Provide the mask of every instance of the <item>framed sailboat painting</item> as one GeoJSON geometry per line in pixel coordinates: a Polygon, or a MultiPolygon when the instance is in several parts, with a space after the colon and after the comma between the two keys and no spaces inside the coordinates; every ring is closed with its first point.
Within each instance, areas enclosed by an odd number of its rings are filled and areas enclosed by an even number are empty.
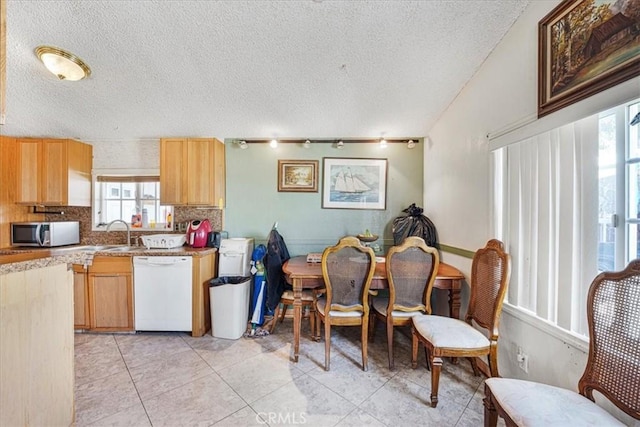
{"type": "Polygon", "coordinates": [[[351,158],[332,158],[324,157],[323,162],[323,189],[322,208],[353,209],[386,209],[386,193],[387,159],[351,158]]]}

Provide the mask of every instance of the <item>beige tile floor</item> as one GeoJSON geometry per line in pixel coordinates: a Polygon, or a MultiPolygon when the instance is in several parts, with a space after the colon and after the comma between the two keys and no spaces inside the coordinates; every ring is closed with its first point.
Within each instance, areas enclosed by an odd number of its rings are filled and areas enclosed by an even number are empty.
{"type": "Polygon", "coordinates": [[[426,370],[423,353],[419,358],[421,365],[414,371],[410,366],[410,341],[406,331],[395,334],[395,371],[389,371],[388,367],[384,326],[379,325],[369,349],[369,371],[361,371],[359,327],[333,328],[331,370],[324,371],[324,343],[310,340],[306,323],[303,329],[299,363],[292,363],[292,328],[290,319],[285,319],[272,335],[260,338],[231,340],[214,338],[210,335],[194,338],[185,333],[75,334],[76,392],[76,426],[262,426],[266,425],[345,426],[483,426],[483,377],[474,377],[470,366],[465,360],[455,366],[445,361],[441,378],[438,408],[429,407],[430,373],[426,370]]]}

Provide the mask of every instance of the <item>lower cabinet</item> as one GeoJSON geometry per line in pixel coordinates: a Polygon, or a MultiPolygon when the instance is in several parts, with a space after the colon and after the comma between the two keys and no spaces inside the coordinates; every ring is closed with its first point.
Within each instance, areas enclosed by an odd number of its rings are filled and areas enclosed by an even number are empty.
{"type": "MultiPolygon", "coordinates": [[[[128,331],[134,331],[134,319],[132,257],[128,256],[96,256],[88,267],[81,265],[73,265],[74,288],[74,323],[75,329],[82,329],[107,332],[128,331]]],[[[211,278],[216,277],[216,253],[210,253],[202,256],[194,256],[193,265],[193,289],[192,336],[197,337],[204,335],[211,328],[209,297],[209,282],[211,278]]]]}
{"type": "Polygon", "coordinates": [[[123,257],[97,256],[89,267],[88,272],[89,320],[89,329],[100,331],[134,331],[133,304],[132,261],[131,256],[123,257]]]}
{"type": "Polygon", "coordinates": [[[211,279],[217,276],[216,267],[216,253],[211,253],[203,256],[194,257],[192,278],[193,282],[193,309],[192,314],[193,318],[192,325],[192,337],[198,337],[202,336],[211,328],[211,323],[209,293],[209,283],[211,279]]]}
{"type": "Polygon", "coordinates": [[[89,305],[88,290],[88,281],[87,266],[75,264],[73,266],[74,290],[74,329],[89,329],[90,327],[89,305]]]}

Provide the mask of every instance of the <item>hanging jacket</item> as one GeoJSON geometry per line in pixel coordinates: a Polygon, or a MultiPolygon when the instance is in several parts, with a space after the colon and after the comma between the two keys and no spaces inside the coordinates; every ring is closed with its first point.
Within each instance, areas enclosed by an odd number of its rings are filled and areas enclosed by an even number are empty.
{"type": "Polygon", "coordinates": [[[273,311],[279,303],[281,297],[285,289],[286,281],[282,268],[283,264],[291,258],[283,238],[278,231],[274,227],[269,234],[267,242],[267,252],[264,258],[264,263],[266,271],[267,291],[267,297],[266,306],[269,311],[273,311]]]}

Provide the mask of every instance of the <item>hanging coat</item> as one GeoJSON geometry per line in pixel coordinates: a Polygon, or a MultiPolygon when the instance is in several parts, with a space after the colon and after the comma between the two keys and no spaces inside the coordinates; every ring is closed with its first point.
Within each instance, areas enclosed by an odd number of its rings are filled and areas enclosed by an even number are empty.
{"type": "Polygon", "coordinates": [[[266,305],[269,312],[274,311],[280,300],[285,288],[286,282],[285,276],[282,270],[283,264],[291,258],[283,238],[278,231],[274,227],[269,234],[267,244],[267,252],[264,259],[264,263],[266,271],[267,291],[267,300],[266,305]]]}

